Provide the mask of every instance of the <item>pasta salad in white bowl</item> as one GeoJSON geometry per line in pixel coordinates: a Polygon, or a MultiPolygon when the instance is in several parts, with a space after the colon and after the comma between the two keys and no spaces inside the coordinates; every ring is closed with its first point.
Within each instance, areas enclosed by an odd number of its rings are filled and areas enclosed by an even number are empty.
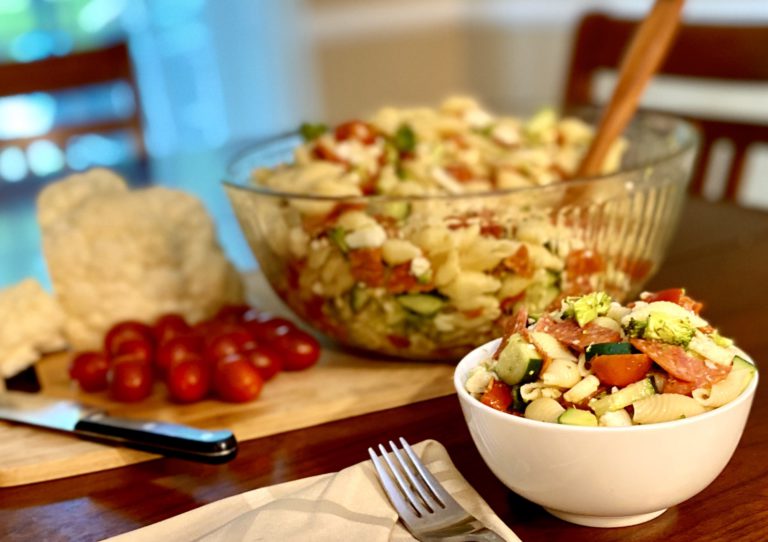
{"type": "Polygon", "coordinates": [[[563,299],[560,308],[531,318],[523,308],[508,320],[504,336],[474,350],[459,363],[453,377],[464,416],[479,452],[496,476],[509,488],[566,521],[589,526],[610,527],[638,524],[653,518],[704,489],[723,470],[737,446],[749,413],[759,377],[753,361],[698,314],[702,306],[680,288],[641,294],[639,300],[623,306],[602,291],[563,299]]]}
{"type": "Polygon", "coordinates": [[[587,179],[570,179],[594,134],[590,123],[546,109],[529,119],[491,114],[471,98],[452,98],[436,108],[384,108],[366,120],[352,120],[335,126],[305,125],[301,131],[261,143],[233,162],[225,187],[243,233],[273,289],[303,320],[343,344],[409,359],[455,360],[501,333],[500,321],[522,305],[535,314],[558,304],[561,297],[602,289],[619,298],[636,294],[658,266],[676,225],[698,139],[695,130],[683,120],[657,115],[639,116],[605,162],[605,175],[587,179]]]}

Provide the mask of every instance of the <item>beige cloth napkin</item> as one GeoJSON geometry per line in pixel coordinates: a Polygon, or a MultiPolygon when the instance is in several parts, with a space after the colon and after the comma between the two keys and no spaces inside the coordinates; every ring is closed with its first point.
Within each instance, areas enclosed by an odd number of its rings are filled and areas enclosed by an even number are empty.
{"type": "MultiPolygon", "coordinates": [[[[411,541],[415,540],[398,521],[398,517],[379,484],[372,463],[365,461],[335,473],[321,475],[254,490],[215,502],[155,524],[111,538],[109,542],[188,541],[196,540],[210,542],[218,541],[339,542],[411,541]]],[[[519,542],[519,538],[501,521],[454,467],[444,447],[433,439],[417,443],[413,448],[430,470],[460,504],[506,540],[519,542]]]]}

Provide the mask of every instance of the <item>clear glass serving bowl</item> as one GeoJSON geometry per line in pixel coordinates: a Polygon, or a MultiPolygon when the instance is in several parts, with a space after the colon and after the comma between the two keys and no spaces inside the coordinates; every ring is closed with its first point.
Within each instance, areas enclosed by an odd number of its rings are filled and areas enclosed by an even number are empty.
{"type": "Polygon", "coordinates": [[[303,141],[297,133],[265,141],[242,154],[231,164],[224,186],[242,230],[271,287],[302,320],[342,344],[388,355],[413,359],[457,360],[477,346],[499,336],[505,317],[524,305],[534,314],[563,297],[603,289],[621,301],[637,294],[659,267],[676,227],[698,145],[698,132],[685,120],[658,114],[640,114],[624,135],[629,143],[619,171],[611,174],[536,187],[456,195],[408,197],[380,196],[334,197],[276,192],[251,182],[254,169],[292,162],[294,149],[303,141]],[[398,264],[397,242],[391,243],[386,261],[380,249],[350,249],[338,236],[338,218],[349,211],[362,212],[382,225],[388,240],[399,239],[420,247],[423,258],[398,264]]]}

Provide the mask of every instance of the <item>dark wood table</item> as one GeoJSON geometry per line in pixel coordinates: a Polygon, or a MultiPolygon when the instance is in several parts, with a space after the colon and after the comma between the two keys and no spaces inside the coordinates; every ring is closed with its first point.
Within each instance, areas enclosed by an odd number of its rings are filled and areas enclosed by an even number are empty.
{"type": "MultiPolygon", "coordinates": [[[[49,482],[0,490],[0,540],[97,540],[144,526],[231,495],[288,480],[335,471],[367,458],[366,447],[401,434],[413,443],[430,437],[444,443],[459,470],[523,541],[640,541],[663,540],[686,541],[768,541],[768,393],[765,385],[760,386],[746,430],[737,451],[721,476],[700,494],[644,525],[615,529],[585,528],[563,522],[506,489],[486,468],[474,446],[462,418],[457,398],[451,396],[242,443],[239,458],[224,466],[205,466],[172,459],[162,459],[118,469],[49,482]]],[[[648,286],[651,290],[684,285],[693,296],[705,302],[705,316],[725,334],[734,337],[759,363],[768,357],[768,213],[743,209],[730,204],[714,204],[696,200],[688,203],[667,260],[648,286]]]]}

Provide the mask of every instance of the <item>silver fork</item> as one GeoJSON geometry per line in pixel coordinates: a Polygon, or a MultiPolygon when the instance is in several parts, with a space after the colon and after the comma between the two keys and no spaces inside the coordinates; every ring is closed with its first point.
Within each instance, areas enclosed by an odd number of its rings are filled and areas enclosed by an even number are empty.
{"type": "Polygon", "coordinates": [[[426,468],[406,441],[400,437],[399,442],[404,450],[400,451],[393,442],[389,441],[391,453],[387,452],[383,445],[379,444],[380,459],[373,448],[367,448],[379,479],[388,497],[402,521],[411,534],[421,542],[447,541],[456,542],[504,542],[503,538],[486,527],[459,505],[426,468]]]}

